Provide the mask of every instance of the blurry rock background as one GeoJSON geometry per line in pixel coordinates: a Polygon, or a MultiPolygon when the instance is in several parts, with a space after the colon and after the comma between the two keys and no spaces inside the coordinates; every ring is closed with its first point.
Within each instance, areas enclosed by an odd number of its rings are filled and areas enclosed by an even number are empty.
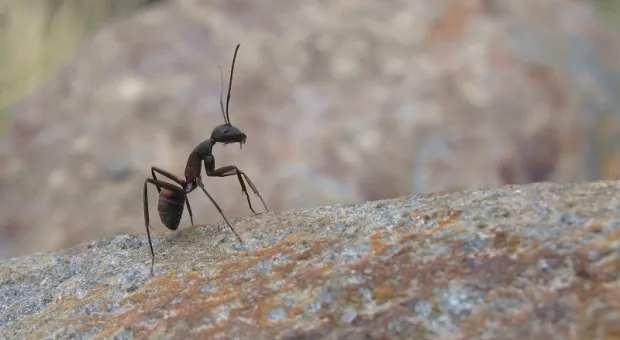
{"type": "MultiPolygon", "coordinates": [[[[417,193],[546,181],[565,182],[620,178],[620,44],[613,3],[560,0],[314,1],[175,0],[157,1],[6,1],[0,9],[2,68],[0,87],[4,116],[0,148],[0,258],[66,247],[88,240],[124,233],[144,233],[141,190],[153,164],[181,175],[188,155],[222,120],[219,108],[220,82],[219,65],[227,75],[235,45],[241,43],[232,90],[231,122],[248,134],[247,145],[215,148],[216,166],[236,164],[252,178],[272,211],[365,201],[417,193]]],[[[251,214],[235,177],[211,179],[203,175],[206,185],[229,217],[251,214]]],[[[190,194],[196,224],[206,224],[222,219],[200,190],[190,194]]],[[[152,226],[164,232],[156,214],[156,189],[149,188],[152,226]]],[[[186,215],[181,227],[190,226],[186,215]]]]}

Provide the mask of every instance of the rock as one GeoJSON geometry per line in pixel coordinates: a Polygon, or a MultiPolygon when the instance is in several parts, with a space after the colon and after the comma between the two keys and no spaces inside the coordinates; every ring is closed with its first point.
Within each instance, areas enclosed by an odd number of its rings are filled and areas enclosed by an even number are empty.
{"type": "MultiPolygon", "coordinates": [[[[350,1],[311,1],[261,2],[260,6],[241,1],[202,1],[170,0],[104,30],[88,42],[29,97],[9,108],[2,161],[8,168],[0,173],[0,234],[11,242],[10,256],[68,247],[87,240],[142,230],[142,188],[153,164],[181,175],[189,152],[222,122],[219,110],[220,82],[219,65],[228,72],[235,44],[240,43],[231,103],[231,121],[249,135],[244,149],[215,147],[216,165],[236,164],[253,179],[272,211],[361,202],[418,193],[491,187],[540,181],[566,182],[620,178],[620,116],[615,108],[620,107],[620,70],[615,55],[620,55],[614,29],[606,29],[588,4],[572,1],[380,1],[351,6],[350,1]]],[[[206,185],[228,216],[251,215],[235,178],[205,180],[206,185]]],[[[222,219],[202,193],[190,195],[197,224],[214,223],[222,219]]],[[[190,226],[186,214],[181,227],[190,226]]],[[[158,222],[155,210],[150,217],[158,222]]]]}
{"type": "Polygon", "coordinates": [[[340,205],[263,214],[233,220],[246,245],[238,243],[223,223],[154,236],[156,258],[154,278],[149,275],[150,255],[145,235],[125,235],[92,242],[67,250],[29,255],[0,263],[0,333],[6,338],[96,338],[325,339],[395,338],[446,339],[610,339],[619,337],[620,309],[620,181],[607,181],[564,185],[543,183],[450,193],[423,194],[353,205],[340,205]]]}

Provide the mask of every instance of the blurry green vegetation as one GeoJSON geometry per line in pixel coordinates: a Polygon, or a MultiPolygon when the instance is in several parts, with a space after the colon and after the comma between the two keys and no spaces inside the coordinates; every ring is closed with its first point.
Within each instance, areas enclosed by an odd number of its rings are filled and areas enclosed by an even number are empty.
{"type": "Polygon", "coordinates": [[[16,0],[0,0],[0,132],[2,128],[2,113],[7,106],[25,95],[37,85],[49,71],[58,66],[78,45],[84,39],[106,24],[130,14],[146,4],[153,2],[153,0],[40,0],[36,1],[16,0]]]}
{"type": "Polygon", "coordinates": [[[620,29],[620,0],[597,0],[593,2],[594,6],[602,13],[603,18],[611,24],[615,29],[620,29]]]}

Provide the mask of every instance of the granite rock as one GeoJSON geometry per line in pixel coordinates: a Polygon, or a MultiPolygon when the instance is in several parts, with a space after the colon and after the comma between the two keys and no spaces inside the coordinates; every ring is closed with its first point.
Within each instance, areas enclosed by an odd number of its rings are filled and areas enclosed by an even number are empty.
{"type": "Polygon", "coordinates": [[[506,339],[616,339],[620,334],[620,181],[606,181],[565,185],[542,183],[448,193],[423,194],[351,205],[338,205],[302,210],[293,210],[234,219],[234,223],[245,244],[238,243],[223,223],[197,227],[154,237],[156,254],[155,277],[149,276],[150,255],[145,235],[127,235],[99,240],[61,251],[35,254],[0,262],[0,335],[7,339],[39,338],[199,339],[506,339]]]}

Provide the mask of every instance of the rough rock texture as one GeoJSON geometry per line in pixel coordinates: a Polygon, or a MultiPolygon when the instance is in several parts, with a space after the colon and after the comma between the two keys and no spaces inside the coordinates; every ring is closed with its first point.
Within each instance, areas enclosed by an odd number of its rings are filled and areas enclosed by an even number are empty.
{"type": "Polygon", "coordinates": [[[420,195],[387,200],[268,214],[236,220],[235,224],[246,245],[239,244],[223,224],[193,228],[154,238],[157,257],[154,279],[149,276],[150,257],[145,235],[122,236],[93,242],[68,250],[21,257],[0,263],[0,331],[6,338],[101,337],[123,339],[251,338],[256,339],[397,339],[555,339],[617,339],[620,335],[620,181],[565,185],[544,183],[451,193],[420,195]]]}
{"type": "MultiPolygon", "coordinates": [[[[10,108],[1,163],[7,168],[0,170],[0,250],[7,256],[67,247],[89,239],[140,231],[143,223],[141,189],[151,165],[163,167],[181,175],[188,153],[222,121],[219,111],[220,66],[227,72],[236,42],[241,43],[232,96],[231,120],[250,136],[244,149],[215,147],[217,165],[238,164],[255,182],[273,211],[396,197],[414,193],[485,187],[545,180],[561,182],[620,177],[620,98],[619,45],[612,31],[606,29],[587,4],[568,0],[332,1],[216,1],[172,0],[107,29],[87,43],[31,96],[10,108]]],[[[250,214],[234,178],[206,180],[206,185],[229,216],[250,214]]],[[[197,223],[213,223],[221,218],[202,193],[192,194],[197,223]]]]}

